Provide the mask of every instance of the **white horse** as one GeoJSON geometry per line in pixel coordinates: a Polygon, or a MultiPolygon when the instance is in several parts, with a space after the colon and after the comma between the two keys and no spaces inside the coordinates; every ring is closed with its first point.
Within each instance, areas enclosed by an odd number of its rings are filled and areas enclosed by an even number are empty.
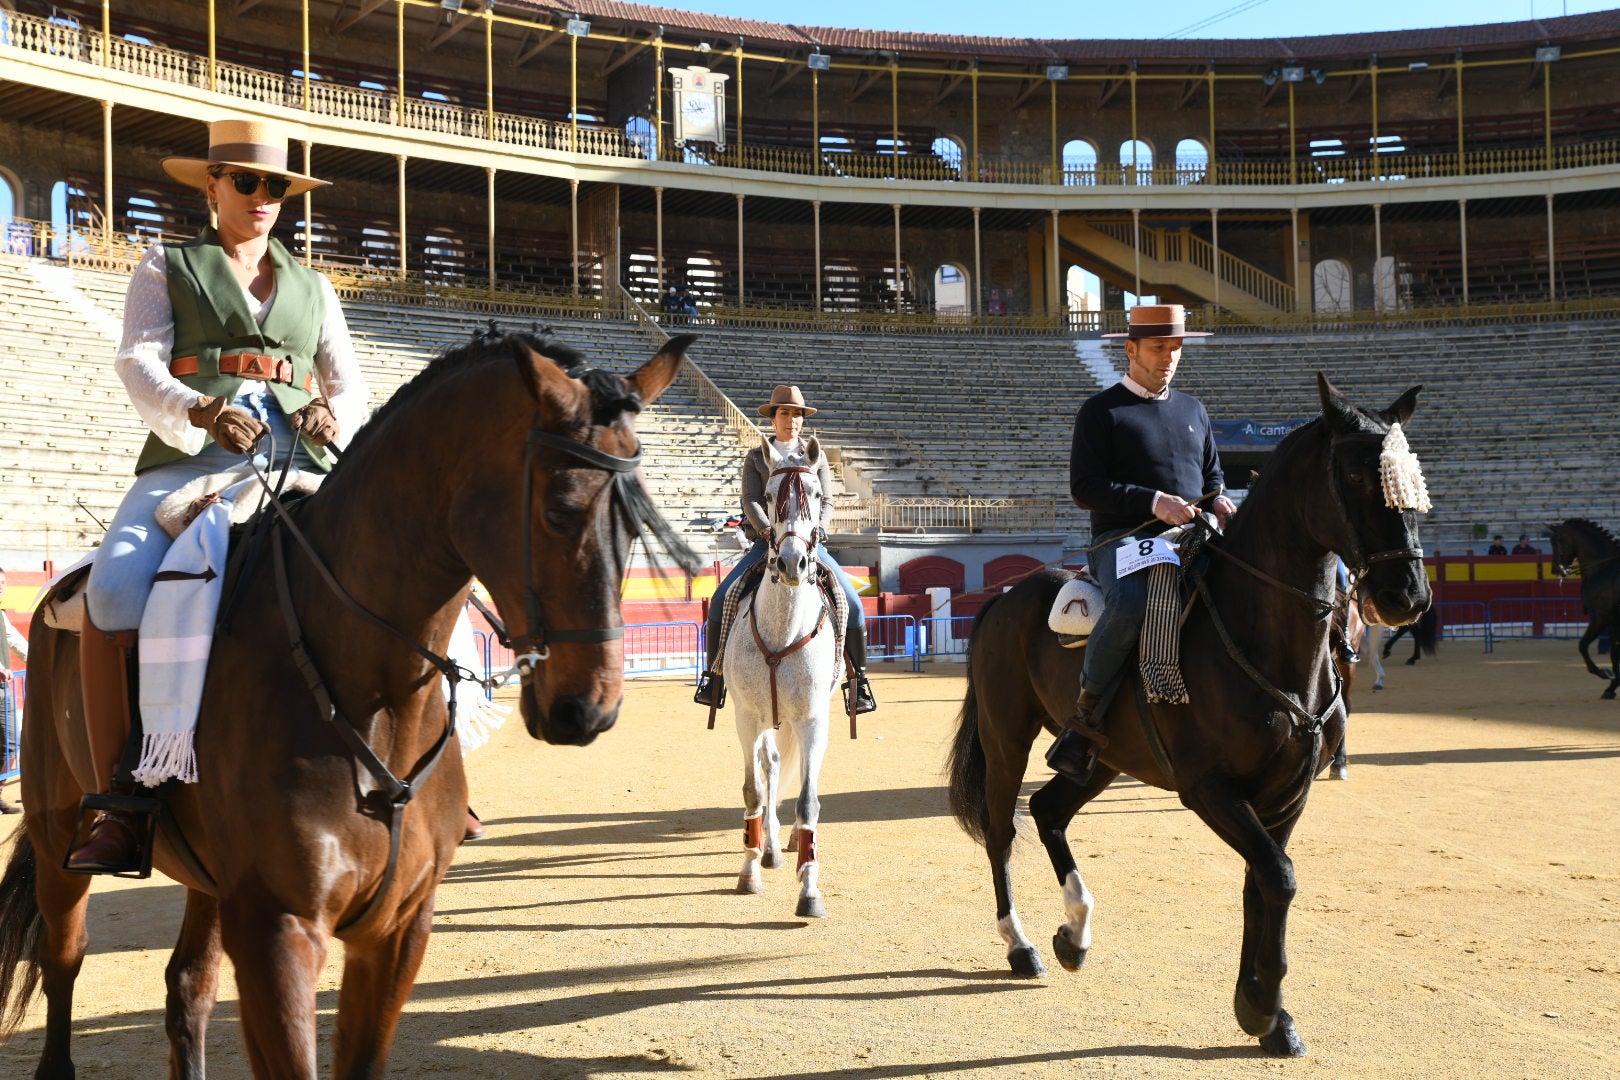
{"type": "Polygon", "coordinates": [[[815,839],[819,818],[818,777],[828,744],[830,699],[838,673],[836,616],[826,606],[816,582],[819,576],[814,537],[824,496],[815,471],[822,451],[817,440],[810,438],[804,454],[779,455],[768,439],[763,440],[763,452],[772,469],[765,491],[770,513],[765,575],[753,597],[738,609],[724,649],[723,672],[736,707],[736,723],[744,758],[744,860],[738,881],[739,893],[762,893],[761,867],[779,866],[778,823],[779,781],[783,764],[798,759],[801,783],[788,850],[798,852],[799,900],[796,913],[801,917],[824,917],[815,839]]]}

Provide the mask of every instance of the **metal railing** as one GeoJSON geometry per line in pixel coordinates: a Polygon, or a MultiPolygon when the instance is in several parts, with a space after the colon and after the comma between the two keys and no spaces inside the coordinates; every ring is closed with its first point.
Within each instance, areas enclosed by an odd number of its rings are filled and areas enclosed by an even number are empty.
{"type": "Polygon", "coordinates": [[[1572,639],[1581,637],[1589,623],[1580,597],[1496,598],[1488,604],[1492,638],[1572,639]]]}
{"type": "Polygon", "coordinates": [[[932,497],[901,497],[877,495],[872,502],[878,528],[884,531],[913,532],[935,530],[980,532],[1027,532],[1054,531],[1057,526],[1057,501],[1055,497],[1009,498],[1003,499],[932,497]]]}

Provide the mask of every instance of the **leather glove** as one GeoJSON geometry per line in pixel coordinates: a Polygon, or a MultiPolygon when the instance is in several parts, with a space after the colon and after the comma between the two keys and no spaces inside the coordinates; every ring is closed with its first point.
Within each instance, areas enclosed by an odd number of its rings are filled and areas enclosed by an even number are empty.
{"type": "Polygon", "coordinates": [[[323,396],[314,398],[302,408],[296,411],[291,418],[293,427],[315,446],[324,446],[332,442],[339,435],[339,427],[328,399],[323,396]]]}
{"type": "Polygon", "coordinates": [[[226,398],[203,396],[187,413],[191,424],[206,431],[216,443],[231,453],[246,454],[259,439],[268,434],[268,426],[241,409],[230,405],[226,398]]]}

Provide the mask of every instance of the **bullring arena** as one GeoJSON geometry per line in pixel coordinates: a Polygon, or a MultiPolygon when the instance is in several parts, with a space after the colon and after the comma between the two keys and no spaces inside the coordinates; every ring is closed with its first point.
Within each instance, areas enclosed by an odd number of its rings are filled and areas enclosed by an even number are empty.
{"type": "MultiPolygon", "coordinates": [[[[1553,564],[1548,530],[1571,517],[1620,528],[1612,468],[1620,453],[1620,10],[1469,26],[1278,39],[1091,40],[975,37],[801,26],[601,0],[0,1],[0,559],[4,616],[24,629],[48,579],[99,541],[145,432],[112,368],[130,272],[148,244],[196,235],[208,210],[158,166],[163,155],[202,155],[213,119],[274,119],[293,131],[292,162],[334,186],[287,200],[276,237],[335,285],[377,406],[440,352],[487,329],[545,327],[611,371],[630,372],[677,332],[700,335],[677,382],[638,419],[647,488],[705,565],[689,575],[637,555],[622,592],[629,678],[618,726],[584,749],[536,744],[515,721],[465,760],[472,798],[490,833],[456,854],[387,1073],[394,1076],[1047,1076],[1600,1077],[1620,1075],[1620,856],[1615,853],[1620,712],[1580,663],[1581,581],[1553,564]],[[1044,564],[1079,564],[1090,521],[1067,497],[1066,448],[1077,404],[1120,378],[1125,309],[1156,297],[1216,336],[1190,345],[1176,384],[1207,403],[1230,487],[1319,411],[1318,370],[1369,408],[1424,385],[1409,431],[1434,500],[1420,527],[1441,633],[1439,657],[1357,675],[1348,782],[1319,782],[1289,849],[1298,870],[1285,990],[1308,1055],[1268,1061],[1232,1020],[1243,862],[1170,794],[1123,777],[1076,820],[1069,834],[1097,905],[1095,946],[1078,974],[1058,969],[1048,944],[1064,908],[1022,799],[1013,873],[1023,923],[1051,971],[1030,981],[1009,975],[985,856],[948,815],[942,769],[963,694],[967,626],[988,596],[1044,564]],[[792,870],[767,871],[764,895],[738,895],[740,763],[729,710],[711,732],[690,697],[708,596],[743,549],[733,528],[740,454],[760,439],[756,408],[780,381],[802,386],[835,476],[829,544],[864,594],[879,707],[848,740],[838,717],[822,781],[825,920],[795,918],[792,870]],[[1530,553],[1486,554],[1499,535],[1530,553]]],[[[185,890],[161,877],[96,882],[73,1026],[79,1076],[153,1076],[165,1060],[163,977],[185,890]]],[[[229,964],[208,1048],[214,1077],[249,1076],[229,964]]],[[[0,1075],[28,1075],[43,1048],[44,1006],[36,1000],[0,1056],[0,1075]]],[[[329,1063],[343,948],[334,941],[319,986],[321,1065],[329,1063]]],[[[15,668],[0,778],[15,801],[23,670],[15,668]]],[[[1051,776],[1033,756],[1024,797],[1051,776]]]]}

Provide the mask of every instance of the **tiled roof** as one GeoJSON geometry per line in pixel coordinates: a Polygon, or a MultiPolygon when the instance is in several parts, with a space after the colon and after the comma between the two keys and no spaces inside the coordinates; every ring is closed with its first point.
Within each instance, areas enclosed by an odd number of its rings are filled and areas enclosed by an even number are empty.
{"type": "Polygon", "coordinates": [[[1005,38],[798,25],[712,15],[620,0],[499,0],[502,6],[524,8],[565,18],[576,13],[581,17],[650,28],[662,25],[667,33],[685,36],[710,36],[735,41],[740,35],[750,43],[807,47],[818,45],[829,51],[888,52],[928,55],[999,57],[1031,60],[1118,61],[1129,59],[1196,62],[1213,61],[1267,63],[1284,57],[1326,58],[1464,51],[1620,37],[1620,9],[1563,17],[1469,26],[1268,39],[1122,39],[1112,40],[1005,38]]]}

